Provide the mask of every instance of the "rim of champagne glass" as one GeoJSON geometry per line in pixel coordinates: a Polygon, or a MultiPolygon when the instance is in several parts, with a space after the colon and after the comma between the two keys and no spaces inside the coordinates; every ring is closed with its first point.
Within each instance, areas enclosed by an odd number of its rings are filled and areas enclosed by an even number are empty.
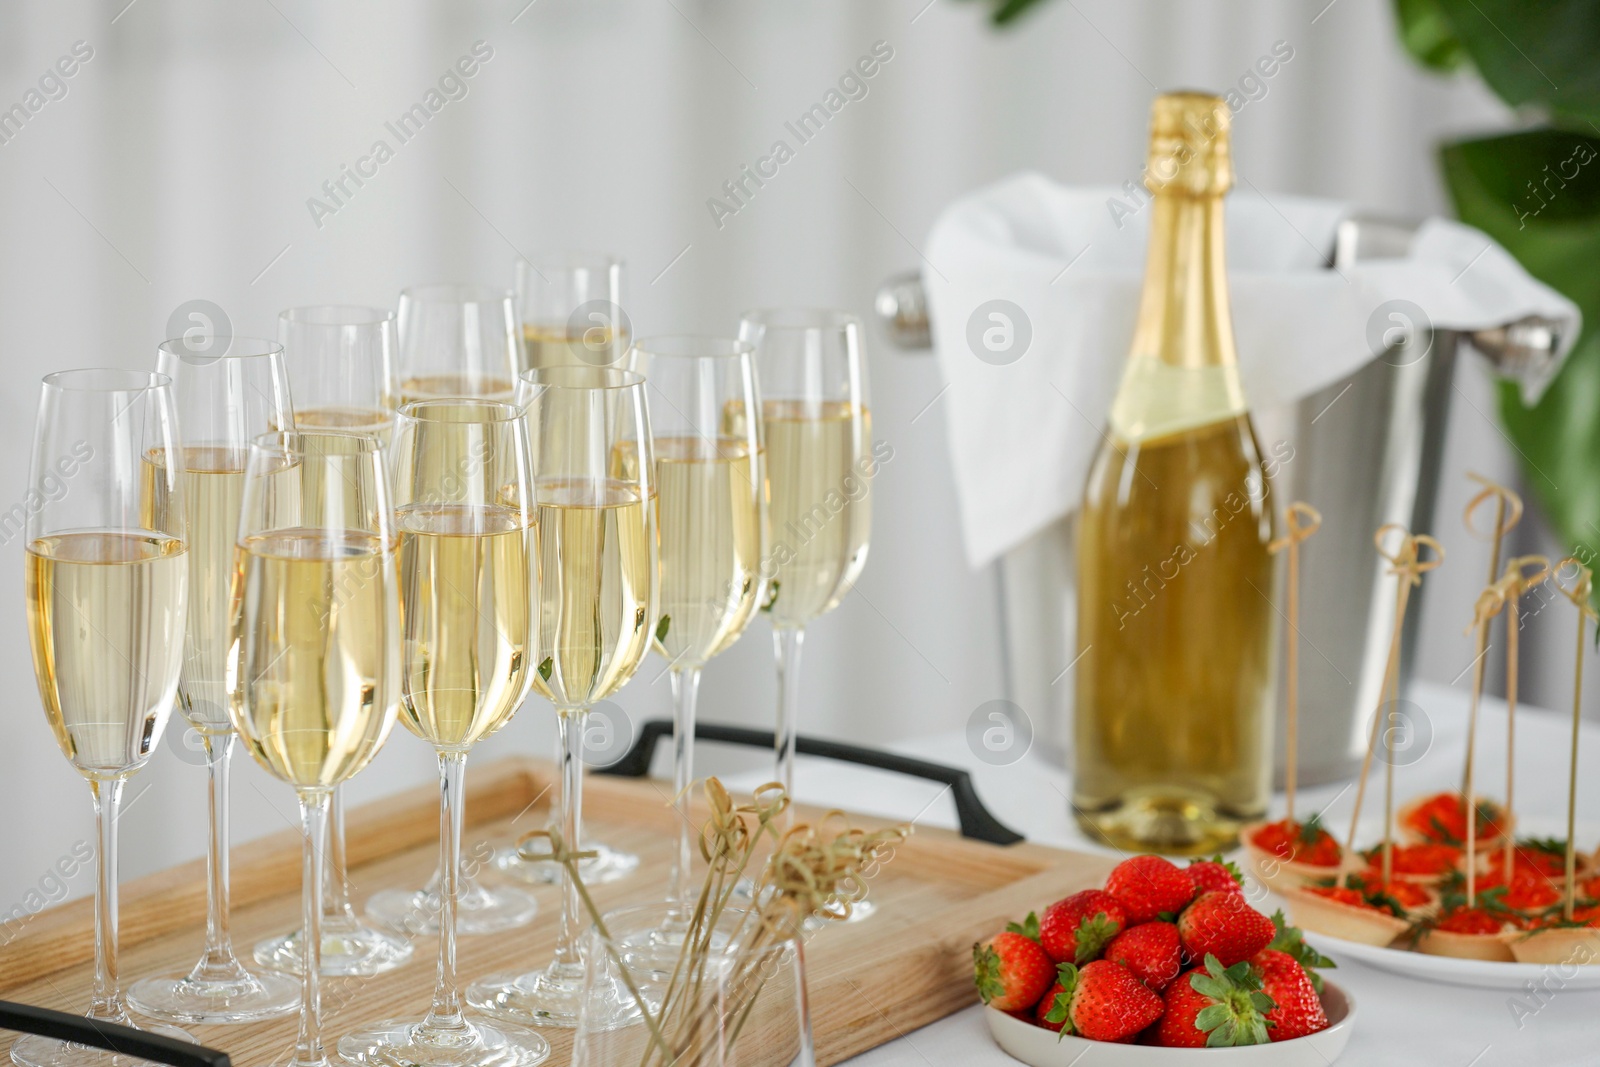
{"type": "Polygon", "coordinates": [[[172,378],[163,372],[131,370],[119,368],[74,368],[48,373],[40,379],[45,387],[61,391],[108,392],[134,393],[172,387],[172,378]],[[112,385],[99,383],[112,378],[121,379],[123,384],[112,385]]]}
{"type": "Polygon", "coordinates": [[[279,313],[279,322],[302,326],[338,327],[378,325],[395,320],[393,309],[351,304],[316,304],[298,306],[285,309],[279,313]]]}
{"type": "Polygon", "coordinates": [[[481,397],[430,397],[404,403],[396,412],[396,418],[415,423],[453,424],[458,425],[511,423],[523,418],[525,414],[524,409],[513,403],[481,397]],[[454,409],[475,408],[485,412],[485,418],[469,420],[444,420],[425,417],[425,410],[432,407],[448,407],[454,409]]]}
{"type": "Polygon", "coordinates": [[[381,455],[383,450],[381,442],[372,434],[330,428],[311,430],[275,430],[256,435],[250,442],[250,449],[276,455],[289,456],[305,455],[306,449],[297,442],[310,438],[335,438],[354,443],[357,447],[352,451],[340,454],[341,458],[366,454],[381,455]]]}
{"type": "Polygon", "coordinates": [[[159,352],[180,360],[193,360],[208,363],[215,360],[261,358],[284,354],[284,347],[279,342],[269,339],[226,334],[205,333],[198,336],[211,344],[222,341],[226,346],[223,352],[215,353],[207,348],[196,352],[196,347],[189,339],[182,337],[165,340],[158,345],[159,352]]]}
{"type": "Polygon", "coordinates": [[[554,366],[526,370],[521,373],[520,380],[529,385],[549,389],[601,391],[636,389],[644,385],[646,377],[636,372],[613,367],[554,366]],[[608,380],[600,382],[569,382],[556,380],[570,375],[601,376],[608,380]]]}
{"type": "Polygon", "coordinates": [[[753,357],[755,353],[755,345],[748,341],[715,335],[695,334],[671,334],[641,338],[632,345],[633,349],[653,357],[685,359],[731,359],[748,356],[753,357]]]}
{"type": "Polygon", "coordinates": [[[830,308],[781,308],[759,308],[748,310],[741,315],[741,322],[750,322],[768,330],[786,330],[790,331],[860,329],[862,325],[862,318],[854,313],[830,308]]]}
{"type": "Polygon", "coordinates": [[[519,267],[534,269],[537,274],[539,267],[565,269],[590,268],[601,268],[608,270],[625,266],[625,260],[619,255],[606,251],[582,249],[562,249],[534,256],[518,257],[516,262],[519,267]]]}
{"type": "Polygon", "coordinates": [[[445,282],[409,286],[401,290],[401,300],[427,304],[495,304],[515,301],[513,290],[486,284],[445,282]]]}

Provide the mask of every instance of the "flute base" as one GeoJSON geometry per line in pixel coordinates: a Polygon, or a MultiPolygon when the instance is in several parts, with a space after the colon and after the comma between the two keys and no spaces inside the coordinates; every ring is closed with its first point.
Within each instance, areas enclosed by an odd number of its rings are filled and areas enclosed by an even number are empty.
{"type": "MultiPolygon", "coordinates": [[[[466,991],[466,1001],[472,1008],[494,1018],[524,1025],[574,1029],[578,1024],[581,1005],[585,997],[583,963],[565,967],[554,963],[544,970],[519,975],[501,974],[473,983],[466,991]]],[[[605,997],[590,991],[590,1014],[585,1026],[590,1030],[603,1030],[627,1024],[638,1017],[629,1011],[631,1000],[625,995],[605,997]],[[610,1018],[595,1015],[600,1004],[611,1004],[616,1017],[610,1018]]]]}
{"type": "MultiPolygon", "coordinates": [[[[33,1035],[18,1037],[11,1049],[11,1061],[19,1067],[153,1067],[153,1061],[70,1042],[33,1035]]],[[[119,1018],[105,1020],[165,1037],[190,1043],[197,1043],[194,1036],[179,1028],[160,1024],[139,1025],[124,1015],[119,1018]]]]}
{"type": "Polygon", "coordinates": [[[167,1022],[217,1024],[249,1023],[294,1014],[300,1003],[301,983],[286,975],[269,972],[258,975],[250,973],[235,961],[230,960],[231,966],[220,968],[224,976],[215,978],[197,978],[195,972],[183,977],[166,976],[143,979],[128,986],[127,999],[129,1007],[140,1015],[167,1022]]]}
{"type": "Polygon", "coordinates": [[[468,1023],[459,1030],[443,1030],[420,1023],[391,1021],[345,1036],[338,1044],[339,1056],[347,1063],[371,1067],[534,1067],[550,1057],[551,1046],[541,1035],[516,1027],[492,1027],[477,1023],[468,1023]]]}
{"type": "MultiPolygon", "coordinates": [[[[616,882],[631,875],[639,866],[639,857],[635,854],[619,851],[601,842],[584,842],[582,849],[596,854],[592,857],[579,861],[579,873],[586,887],[616,882]]],[[[501,848],[494,854],[493,865],[503,875],[529,884],[540,885],[554,885],[561,883],[563,868],[551,860],[531,860],[524,857],[515,846],[501,848]]]]}
{"type": "MultiPolygon", "coordinates": [[[[335,927],[330,920],[325,920],[322,933],[320,974],[327,976],[372,976],[388,972],[404,964],[413,954],[413,943],[405,937],[356,922],[335,927]]],[[[302,931],[297,931],[260,942],[254,947],[253,957],[258,964],[295,975],[301,974],[303,965],[302,931]]]]}
{"type": "MultiPolygon", "coordinates": [[[[501,932],[530,924],[538,911],[537,901],[530,892],[511,886],[483,886],[474,879],[464,876],[459,881],[457,921],[457,934],[468,935],[501,932]]],[[[369,899],[366,910],[373,919],[412,938],[437,933],[440,901],[437,891],[438,877],[436,873],[425,889],[414,891],[396,889],[379,892],[369,899]]]]}

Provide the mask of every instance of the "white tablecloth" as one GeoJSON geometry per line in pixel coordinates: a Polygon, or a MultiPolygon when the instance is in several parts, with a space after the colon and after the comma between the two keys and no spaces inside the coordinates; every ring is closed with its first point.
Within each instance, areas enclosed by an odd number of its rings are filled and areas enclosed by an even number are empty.
{"type": "MultiPolygon", "coordinates": [[[[1538,1011],[1513,1013],[1515,993],[1426,984],[1342,960],[1332,977],[1355,996],[1360,1014],[1355,1034],[1339,1063],[1368,1067],[1430,1065],[1493,1067],[1600,1063],[1600,992],[1559,991],[1520,998],[1538,1011]]],[[[893,746],[900,752],[970,769],[984,802],[997,817],[1035,842],[1084,850],[1098,850],[1079,832],[1068,811],[1069,774],[1033,755],[1009,767],[989,767],[973,757],[962,734],[945,734],[893,746]]],[[[939,785],[825,761],[801,759],[795,789],[800,800],[953,828],[954,807],[939,785]]],[[[1542,833],[1559,828],[1564,821],[1568,717],[1524,706],[1518,711],[1516,808],[1523,827],[1542,833]]],[[[1015,1063],[993,1045],[976,1005],[850,1061],[852,1067],[960,1067],[1015,1063]]],[[[1417,762],[1397,769],[1396,790],[1401,798],[1452,787],[1461,774],[1468,693],[1461,687],[1418,685],[1409,697],[1425,711],[1435,733],[1430,749],[1417,762]]],[[[1585,725],[1580,746],[1579,846],[1593,849],[1600,826],[1600,726],[1585,725]]],[[[1485,700],[1480,727],[1479,757],[1485,793],[1503,795],[1505,705],[1485,700]]],[[[1326,808],[1331,827],[1342,837],[1354,791],[1337,785],[1303,791],[1298,808],[1303,811],[1326,808]]]]}

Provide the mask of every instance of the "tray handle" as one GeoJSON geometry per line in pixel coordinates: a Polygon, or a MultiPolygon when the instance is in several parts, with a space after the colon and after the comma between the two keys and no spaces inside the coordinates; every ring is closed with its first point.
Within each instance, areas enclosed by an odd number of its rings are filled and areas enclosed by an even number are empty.
{"type": "Polygon", "coordinates": [[[232,1067],[228,1053],[125,1026],[17,1002],[0,1001],[0,1029],[52,1038],[98,1048],[176,1067],[232,1067]]]}
{"type": "MultiPolygon", "coordinates": [[[[796,739],[797,753],[881,769],[948,785],[956,804],[960,833],[964,837],[1005,846],[1023,841],[1023,837],[999,821],[983,804],[966,770],[861,746],[800,735],[796,739]]],[[[610,765],[596,769],[596,773],[639,778],[647,776],[658,741],[672,737],[672,722],[664,718],[644,721],[632,746],[620,759],[610,765]]],[[[775,745],[773,732],[709,723],[698,723],[694,740],[770,749],[775,745]]]]}

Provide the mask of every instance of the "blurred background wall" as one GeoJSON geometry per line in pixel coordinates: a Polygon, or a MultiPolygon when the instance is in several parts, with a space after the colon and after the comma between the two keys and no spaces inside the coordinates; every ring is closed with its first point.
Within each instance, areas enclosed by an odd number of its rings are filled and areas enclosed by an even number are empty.
{"type": "MultiPolygon", "coordinates": [[[[0,512],[23,496],[39,375],[86,364],[149,367],[175,307],[194,298],[219,303],[239,334],[271,334],[279,308],[315,302],[393,303],[402,285],[449,279],[511,284],[514,257],[573,247],[613,250],[627,257],[635,332],[732,331],[742,308],[775,303],[842,306],[869,315],[873,290],[888,273],[915,266],[930,223],[951,198],[1025,167],[1071,183],[1119,183],[1143,164],[1149,99],[1161,88],[1231,88],[1280,40],[1294,55],[1235,119],[1237,168],[1262,190],[1335,197],[1407,217],[1443,209],[1432,146],[1443,135],[1503,127],[1514,121],[1471,75],[1445,81],[1418,72],[1399,51],[1387,0],[1056,0],[1012,32],[992,32],[980,7],[950,0],[497,0],[472,3],[146,0],[0,5],[0,109],[20,101],[45,71],[82,41],[93,55],[0,149],[0,512]],[[734,215],[716,219],[706,204],[876,46],[892,53],[866,88],[734,215]],[[386,129],[480,41],[492,54],[404,145],[386,129]],[[306,203],[383,138],[395,151],[335,212],[316,219],[306,203]]],[[[1002,694],[993,579],[963,562],[934,360],[895,352],[874,327],[869,338],[875,433],[895,450],[876,481],[872,554],[859,588],[808,632],[803,729],[872,743],[962,727],[975,706],[1002,694]]],[[[0,662],[11,698],[0,715],[1,911],[7,910],[74,841],[93,839],[88,791],[55,750],[37,702],[24,629],[21,537],[12,538],[0,563],[0,662]]],[[[123,827],[125,877],[203,855],[205,774],[177,719],[161,752],[131,786],[123,827]]],[[[1458,528],[1467,470],[1512,476],[1486,382],[1477,370],[1461,374],[1437,533],[1451,550],[1483,554],[1458,528]]],[[[774,693],[769,627],[763,618],[705,673],[700,712],[709,719],[769,726],[774,693]]],[[[1448,684],[1472,658],[1463,628],[1475,589],[1430,589],[1419,674],[1448,684]]],[[[234,790],[236,842],[294,824],[292,794],[240,755],[234,790]]],[[[434,779],[432,752],[401,730],[350,791],[358,802],[434,779]]],[[[552,749],[553,715],[538,698],[474,758],[552,749]]],[[[616,701],[635,719],[668,714],[668,687],[653,657],[616,701]]],[[[1559,701],[1559,663],[1525,683],[1559,701]]],[[[91,890],[86,868],[71,891],[91,890]]]]}

